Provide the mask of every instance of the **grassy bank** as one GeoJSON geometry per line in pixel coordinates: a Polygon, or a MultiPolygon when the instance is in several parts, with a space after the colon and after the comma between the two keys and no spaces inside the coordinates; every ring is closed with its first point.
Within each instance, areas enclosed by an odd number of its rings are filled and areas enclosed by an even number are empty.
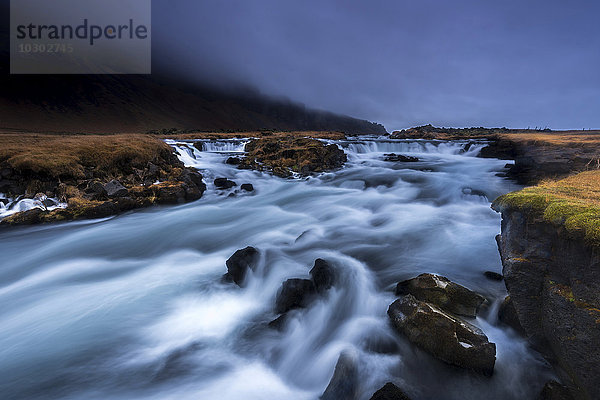
{"type": "Polygon", "coordinates": [[[569,232],[576,235],[582,235],[588,243],[596,247],[600,247],[600,171],[588,171],[557,181],[547,181],[533,187],[526,188],[520,191],[506,194],[495,200],[493,207],[498,210],[509,208],[533,213],[556,225],[561,225],[569,232]]]}

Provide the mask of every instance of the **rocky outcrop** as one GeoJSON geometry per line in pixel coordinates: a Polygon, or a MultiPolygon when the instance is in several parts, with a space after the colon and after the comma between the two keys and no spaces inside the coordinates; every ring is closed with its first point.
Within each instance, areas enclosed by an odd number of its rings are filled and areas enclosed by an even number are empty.
{"type": "Polygon", "coordinates": [[[537,400],[574,400],[568,388],[553,380],[546,383],[539,395],[537,400]]]}
{"type": "Polygon", "coordinates": [[[316,259],[313,267],[310,271],[311,278],[317,291],[317,292],[321,293],[331,288],[335,283],[336,276],[334,268],[326,261],[322,259],[316,259]]]}
{"type": "Polygon", "coordinates": [[[403,295],[410,294],[419,300],[431,303],[449,312],[459,315],[470,317],[476,317],[479,308],[485,300],[484,297],[439,275],[424,273],[415,278],[398,283],[396,290],[396,295],[403,295]]]}
{"type": "Polygon", "coordinates": [[[388,381],[383,387],[373,394],[370,400],[411,400],[402,390],[392,383],[388,381]]]}
{"type": "Polygon", "coordinates": [[[67,203],[67,208],[29,212],[25,215],[14,214],[1,220],[2,225],[14,225],[106,217],[121,212],[154,204],[176,204],[199,199],[206,189],[202,175],[194,169],[185,167],[178,159],[169,145],[155,138],[139,135],[73,136],[62,136],[48,135],[20,141],[6,134],[7,139],[4,160],[0,160],[0,192],[15,197],[32,198],[38,194],[67,203]]]}
{"type": "Polygon", "coordinates": [[[320,400],[358,400],[359,392],[358,370],[356,356],[349,352],[343,352],[340,356],[337,363],[332,377],[326,389],[320,398],[320,400]]]}
{"type": "Polygon", "coordinates": [[[346,154],[336,144],[327,144],[316,139],[291,137],[265,138],[251,140],[245,147],[246,157],[239,163],[239,168],[246,169],[252,169],[272,172],[275,176],[286,177],[291,176],[295,173],[305,175],[341,168],[347,160],[346,154]]]}
{"type": "Polygon", "coordinates": [[[388,308],[388,314],[396,330],[406,336],[410,341],[441,360],[450,364],[475,371],[488,376],[492,375],[494,369],[496,349],[495,344],[490,342],[484,333],[478,328],[454,316],[431,304],[418,300],[410,294],[396,301],[388,308]]]}
{"type": "Polygon", "coordinates": [[[590,400],[600,398],[600,324],[600,252],[597,247],[564,224],[564,220],[550,220],[531,206],[520,207],[501,198],[493,204],[494,209],[502,213],[502,234],[498,241],[506,286],[519,321],[530,340],[555,367],[564,384],[568,386],[574,398],[590,400]]]}
{"type": "Polygon", "coordinates": [[[231,280],[239,286],[242,286],[248,271],[256,268],[260,255],[256,248],[249,246],[247,247],[236,251],[226,262],[228,272],[225,275],[226,280],[231,280]]]}

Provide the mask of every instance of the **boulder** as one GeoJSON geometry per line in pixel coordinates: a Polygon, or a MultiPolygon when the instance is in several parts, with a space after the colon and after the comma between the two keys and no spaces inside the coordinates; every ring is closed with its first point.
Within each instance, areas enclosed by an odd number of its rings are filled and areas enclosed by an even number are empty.
{"type": "Polygon", "coordinates": [[[485,271],[484,274],[485,277],[491,280],[500,281],[504,280],[503,279],[503,275],[499,273],[491,271],[485,271]]]}
{"type": "Polygon", "coordinates": [[[417,157],[407,156],[399,154],[391,153],[387,154],[384,154],[384,161],[393,162],[418,162],[419,160],[417,157]]]}
{"type": "Polygon", "coordinates": [[[481,304],[485,301],[484,297],[439,275],[426,273],[420,275],[415,278],[398,283],[396,290],[396,295],[403,295],[410,294],[420,300],[434,304],[447,311],[458,315],[470,317],[475,317],[481,304]]]}
{"type": "Polygon", "coordinates": [[[511,327],[516,331],[525,337],[526,334],[520,322],[515,308],[510,296],[506,296],[500,306],[498,310],[498,320],[503,323],[511,327]]]}
{"type": "Polygon", "coordinates": [[[388,382],[380,389],[374,393],[370,400],[411,400],[402,390],[392,383],[388,382]]]}
{"type": "Polygon", "coordinates": [[[322,400],[358,400],[359,392],[358,372],[356,356],[348,352],[343,352],[338,359],[333,375],[326,389],[319,399],[322,400]]]}
{"type": "Polygon", "coordinates": [[[112,198],[123,197],[128,195],[128,190],[117,180],[111,180],[111,181],[104,185],[104,188],[108,196],[108,197],[112,198]]]}
{"type": "Polygon", "coordinates": [[[248,269],[254,270],[259,260],[259,251],[253,247],[249,246],[247,247],[236,251],[226,262],[228,273],[227,271],[226,277],[230,279],[239,286],[242,285],[247,273],[248,269]]]}
{"type": "Polygon", "coordinates": [[[250,192],[254,191],[254,189],[253,185],[249,183],[246,183],[241,185],[241,190],[245,191],[250,192]]]}
{"type": "Polygon", "coordinates": [[[293,279],[289,279],[284,282],[277,295],[275,307],[275,313],[282,314],[290,310],[297,308],[304,308],[313,300],[316,290],[314,283],[308,279],[299,279],[295,278],[293,279]]]}
{"type": "Polygon", "coordinates": [[[444,362],[460,367],[478,372],[488,376],[493,374],[495,362],[496,347],[494,343],[490,343],[485,334],[478,328],[454,316],[431,304],[418,300],[411,294],[395,301],[388,309],[388,314],[396,330],[406,336],[410,341],[444,362]]]}
{"type": "Polygon", "coordinates": [[[92,181],[88,183],[84,192],[84,198],[91,200],[106,200],[108,196],[107,190],[105,188],[99,181],[92,181]]]}
{"type": "Polygon", "coordinates": [[[185,168],[179,176],[179,180],[189,185],[195,186],[204,191],[206,187],[203,181],[203,176],[199,172],[189,168],[185,168]]]}
{"type": "Polygon", "coordinates": [[[228,157],[225,163],[231,165],[239,165],[241,162],[241,158],[237,157],[228,157]]]}
{"type": "Polygon", "coordinates": [[[214,180],[214,184],[217,189],[229,189],[238,185],[233,181],[226,179],[228,178],[219,177],[221,178],[217,178],[214,180]]]}
{"type": "Polygon", "coordinates": [[[311,277],[317,292],[321,293],[331,288],[335,283],[335,271],[333,267],[326,261],[320,258],[316,259],[313,267],[310,271],[311,277]]]}

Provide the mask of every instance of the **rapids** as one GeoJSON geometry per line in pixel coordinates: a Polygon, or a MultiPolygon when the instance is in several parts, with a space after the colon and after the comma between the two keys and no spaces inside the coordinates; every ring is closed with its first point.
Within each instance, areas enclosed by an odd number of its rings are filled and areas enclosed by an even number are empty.
{"type": "Polygon", "coordinates": [[[255,171],[239,170],[223,162],[233,152],[243,152],[244,141],[205,141],[202,152],[185,142],[169,141],[184,164],[201,169],[208,187],[202,199],[190,204],[141,210],[106,219],[0,230],[0,391],[3,399],[316,399],[327,386],[340,353],[346,349],[358,356],[363,400],[388,381],[393,381],[415,399],[533,399],[552,374],[546,363],[514,332],[497,324],[494,311],[506,293],[503,283],[487,280],[482,272],[502,270],[494,238],[500,229],[500,216],[490,209],[491,199],[519,187],[498,176],[507,161],[475,157],[484,144],[475,142],[465,153],[463,143],[391,140],[372,138],[336,142],[348,153],[349,161],[342,170],[307,178],[283,179],[255,171]],[[447,366],[407,342],[390,328],[386,312],[396,283],[424,272],[439,273],[492,299],[494,304],[474,321],[497,346],[497,363],[492,379],[447,366]],[[306,310],[297,311],[282,333],[269,328],[276,294],[284,279],[307,276],[315,258],[330,260],[340,271],[342,281],[306,310]],[[252,244],[261,251],[261,263],[244,288],[221,282],[226,260],[235,250],[252,244]],[[216,191],[212,182],[215,177],[227,177],[239,184],[252,182],[256,192],[228,195],[231,191],[216,191]],[[383,154],[391,152],[415,156],[421,160],[415,163],[383,162],[383,154]]]}

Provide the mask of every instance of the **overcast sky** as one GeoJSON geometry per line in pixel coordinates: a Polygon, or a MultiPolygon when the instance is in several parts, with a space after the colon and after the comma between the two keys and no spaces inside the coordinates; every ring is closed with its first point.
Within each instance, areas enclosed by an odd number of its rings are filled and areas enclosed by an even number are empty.
{"type": "Polygon", "coordinates": [[[383,123],[390,130],[428,123],[444,126],[486,126],[572,128],[600,128],[600,1],[560,0],[365,0],[153,0],[153,27],[154,61],[168,66],[172,71],[201,80],[242,82],[255,86],[265,93],[284,96],[311,106],[383,123]]]}

